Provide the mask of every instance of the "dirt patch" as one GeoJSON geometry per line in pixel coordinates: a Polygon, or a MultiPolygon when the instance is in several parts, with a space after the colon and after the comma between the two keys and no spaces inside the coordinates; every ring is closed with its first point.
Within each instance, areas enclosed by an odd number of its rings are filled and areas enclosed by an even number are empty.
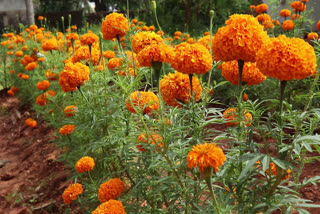
{"type": "Polygon", "coordinates": [[[68,180],[71,176],[71,173],[62,162],[58,162],[57,159],[60,153],[54,143],[54,130],[48,126],[45,122],[38,119],[38,125],[34,128],[29,127],[25,124],[25,120],[30,117],[35,118],[35,114],[30,110],[30,106],[22,105],[16,97],[9,97],[6,93],[5,89],[0,92],[0,209],[0,213],[12,214],[37,213],[62,213],[66,208],[62,200],[61,195],[66,187],[72,182],[68,180]]]}

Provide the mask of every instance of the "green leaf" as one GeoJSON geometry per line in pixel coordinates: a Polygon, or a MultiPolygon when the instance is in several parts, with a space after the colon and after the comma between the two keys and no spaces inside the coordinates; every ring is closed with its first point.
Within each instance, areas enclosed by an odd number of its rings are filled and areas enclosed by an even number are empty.
{"type": "Polygon", "coordinates": [[[239,181],[245,177],[248,173],[249,170],[253,167],[257,160],[259,160],[262,156],[263,155],[259,155],[255,157],[248,162],[245,167],[240,174],[239,178],[238,176],[238,181],[239,181]]]}

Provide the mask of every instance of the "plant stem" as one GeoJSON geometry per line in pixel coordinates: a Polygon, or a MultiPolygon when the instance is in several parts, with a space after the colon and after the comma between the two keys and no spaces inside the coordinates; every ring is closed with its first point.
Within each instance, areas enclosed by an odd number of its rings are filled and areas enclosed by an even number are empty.
{"type": "Polygon", "coordinates": [[[87,103],[89,107],[90,106],[93,110],[94,109],[92,105],[90,103],[86,97],[83,93],[79,85],[78,87],[77,87],[80,93],[87,103]]]}
{"type": "Polygon", "coordinates": [[[157,17],[156,6],[156,2],[154,1],[152,1],[152,5],[153,3],[152,8],[153,6],[152,10],[154,13],[155,19],[158,27],[161,33],[161,37],[163,37],[162,32],[162,30],[157,17]]]}
{"type": "Polygon", "coordinates": [[[285,81],[281,81],[280,84],[280,104],[279,106],[280,110],[279,108],[280,113],[280,117],[282,116],[283,108],[284,94],[285,88],[287,84],[287,81],[283,80],[285,81]]]}
{"type": "MultiPolygon", "coordinates": [[[[213,16],[214,18],[213,14],[214,14],[213,12],[212,14],[210,10],[210,36],[209,42],[210,52],[211,57],[212,55],[212,34],[213,20],[213,16]]],[[[209,72],[208,83],[208,88],[210,85],[211,77],[213,68],[211,68],[209,72]]],[[[212,13],[213,11],[212,9],[212,13]]]]}
{"type": "MultiPolygon", "coordinates": [[[[211,178],[212,177],[210,172],[210,175],[206,176],[205,179],[207,185],[209,189],[211,196],[213,200],[214,205],[218,214],[220,214],[220,212],[219,205],[218,205],[216,197],[213,191],[212,183],[211,178]]],[[[211,166],[209,170],[212,172],[213,168],[212,170],[211,166]]],[[[207,170],[206,168],[205,170],[207,170]]]]}
{"type": "Polygon", "coordinates": [[[238,87],[240,95],[240,99],[241,101],[242,89],[242,76],[244,64],[244,61],[242,60],[238,60],[238,72],[239,70],[238,74],[239,72],[238,76],[239,74],[238,79],[238,87]]]}
{"type": "Polygon", "coordinates": [[[309,90],[308,98],[306,104],[304,108],[304,112],[307,111],[308,107],[309,108],[311,101],[313,97],[313,92],[316,85],[319,79],[320,74],[320,70],[319,69],[316,73],[316,75],[312,84],[309,90]]]}

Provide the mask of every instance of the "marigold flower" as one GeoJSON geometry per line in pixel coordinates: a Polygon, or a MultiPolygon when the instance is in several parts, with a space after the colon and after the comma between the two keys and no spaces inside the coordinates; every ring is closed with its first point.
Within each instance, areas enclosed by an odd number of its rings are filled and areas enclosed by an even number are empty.
{"type": "Polygon", "coordinates": [[[66,188],[63,193],[62,196],[65,204],[71,204],[73,200],[76,200],[79,195],[83,193],[83,188],[81,184],[77,183],[75,184],[73,184],[66,188]]]}
{"type": "MultiPolygon", "coordinates": [[[[223,119],[224,117],[225,121],[229,121],[225,123],[227,124],[226,125],[231,127],[240,125],[239,124],[238,122],[239,120],[238,114],[238,110],[239,109],[230,107],[231,108],[226,109],[223,114],[223,119]]],[[[246,125],[248,128],[251,124],[252,120],[252,115],[248,112],[245,110],[244,109],[242,113],[243,117],[242,120],[242,124],[246,125]]]]}
{"type": "Polygon", "coordinates": [[[38,90],[47,90],[49,88],[50,84],[50,82],[46,80],[42,80],[44,81],[39,81],[36,86],[38,90]]]}
{"type": "MultiPolygon", "coordinates": [[[[147,144],[147,143],[152,144],[156,144],[156,149],[157,149],[164,146],[163,141],[163,140],[162,136],[156,133],[152,133],[151,135],[147,135],[143,133],[139,135],[137,140],[140,142],[147,144]]],[[[148,150],[144,148],[143,145],[136,145],[137,149],[142,152],[146,151],[148,150]]]]}
{"type": "Polygon", "coordinates": [[[91,31],[89,31],[89,32],[85,34],[80,36],[80,40],[82,45],[89,45],[89,46],[96,42],[99,42],[99,37],[91,31]]]}
{"type": "Polygon", "coordinates": [[[263,13],[267,11],[268,9],[268,5],[263,3],[264,4],[260,4],[255,7],[255,10],[257,14],[263,13]]]}
{"type": "Polygon", "coordinates": [[[137,19],[133,19],[132,18],[131,23],[135,24],[139,21],[137,19]]]}
{"type": "Polygon", "coordinates": [[[25,80],[29,79],[29,75],[23,74],[21,75],[21,79],[25,80]]]}
{"type": "Polygon", "coordinates": [[[292,20],[299,19],[302,17],[298,14],[293,14],[291,17],[292,20]]]}
{"type": "Polygon", "coordinates": [[[61,129],[60,127],[59,133],[62,135],[68,135],[72,132],[74,131],[75,127],[75,125],[64,125],[61,129]]]}
{"type": "Polygon", "coordinates": [[[8,95],[13,96],[14,96],[14,92],[12,90],[8,90],[7,93],[8,95]]]}
{"type": "MultiPolygon", "coordinates": [[[[269,165],[269,170],[268,168],[265,172],[264,171],[265,175],[270,175],[274,176],[278,175],[278,170],[276,165],[272,162],[270,162],[269,165]]],[[[289,178],[291,173],[291,170],[289,169],[287,169],[283,178],[282,179],[284,180],[289,178]]],[[[256,163],[256,167],[260,167],[262,171],[262,165],[260,161],[257,161],[256,163]]],[[[281,168],[280,170],[282,170],[281,168]]]]}
{"type": "Polygon", "coordinates": [[[23,55],[23,52],[21,51],[17,51],[15,54],[16,57],[19,57],[23,55]]]}
{"type": "MultiPolygon", "coordinates": [[[[168,105],[176,107],[176,106],[181,107],[181,104],[177,102],[180,102],[187,103],[191,100],[190,87],[190,81],[188,75],[175,71],[175,74],[169,73],[168,76],[164,76],[162,80],[160,82],[160,91],[163,101],[168,105]]],[[[202,92],[202,88],[199,79],[193,75],[192,80],[192,92],[195,99],[195,100],[199,100],[201,97],[202,92]]]]}
{"type": "Polygon", "coordinates": [[[313,47],[303,40],[298,38],[288,38],[284,35],[281,35],[276,38],[273,38],[268,42],[263,45],[257,55],[257,66],[261,73],[265,74],[266,76],[276,78],[280,80],[284,80],[303,79],[313,74],[315,70],[316,66],[316,58],[315,53],[313,47]]]}
{"type": "Polygon", "coordinates": [[[121,201],[110,199],[112,200],[106,201],[108,202],[103,203],[96,208],[92,213],[93,214],[126,214],[125,210],[121,201]]]}
{"type": "Polygon", "coordinates": [[[57,77],[56,79],[57,74],[52,72],[49,70],[48,70],[45,75],[46,75],[47,79],[53,81],[57,79],[57,77]]]}
{"type": "Polygon", "coordinates": [[[78,109],[77,106],[73,105],[65,107],[64,112],[64,113],[66,117],[70,117],[74,116],[77,111],[78,113],[78,109]]]}
{"type": "Polygon", "coordinates": [[[220,28],[216,34],[213,41],[213,52],[218,60],[225,61],[242,60],[248,62],[255,62],[255,57],[257,52],[260,48],[262,44],[266,42],[269,38],[267,34],[257,20],[257,19],[252,16],[248,15],[240,15],[237,14],[230,16],[230,19],[226,21],[227,26],[220,28]]]}
{"type": "Polygon", "coordinates": [[[257,5],[251,5],[248,7],[252,10],[255,10],[256,6],[257,5]]]}
{"type": "Polygon", "coordinates": [[[288,30],[288,31],[293,29],[295,26],[294,22],[291,20],[287,20],[283,22],[282,27],[283,30],[288,30]]]}
{"type": "Polygon", "coordinates": [[[120,58],[113,58],[109,60],[107,64],[108,69],[112,70],[119,69],[122,65],[123,60],[120,58]]]}
{"type": "Polygon", "coordinates": [[[45,52],[46,51],[58,50],[58,42],[56,38],[57,37],[53,37],[53,38],[47,40],[42,43],[42,48],[45,52]]]}
{"type": "Polygon", "coordinates": [[[25,120],[26,125],[33,128],[37,126],[37,121],[31,118],[29,118],[25,120]]]}
{"type": "Polygon", "coordinates": [[[289,17],[291,15],[291,11],[287,9],[284,9],[280,11],[280,16],[283,17],[289,17]]]}
{"type": "Polygon", "coordinates": [[[140,66],[147,67],[151,67],[153,66],[153,62],[159,62],[163,63],[168,62],[168,53],[171,51],[172,47],[168,45],[162,44],[155,44],[147,46],[145,48],[140,51],[137,55],[137,59],[139,63],[140,66]]]}
{"type": "Polygon", "coordinates": [[[72,58],[72,62],[74,63],[79,62],[83,60],[87,60],[92,62],[95,66],[96,65],[99,63],[100,55],[100,51],[94,44],[91,49],[91,53],[90,54],[90,50],[88,46],[83,46],[77,49],[72,58]]]}
{"type": "Polygon", "coordinates": [[[76,169],[78,173],[82,173],[85,172],[90,171],[94,168],[95,164],[94,159],[90,157],[86,156],[83,157],[79,160],[78,161],[75,166],[75,170],[76,169]]]}
{"type": "Polygon", "coordinates": [[[76,25],[72,25],[71,28],[73,30],[77,30],[77,26],[76,25]]]}
{"type": "Polygon", "coordinates": [[[177,45],[170,54],[171,54],[169,61],[172,67],[173,68],[179,72],[186,74],[192,74],[194,73],[199,75],[203,74],[207,72],[211,69],[213,61],[211,56],[209,52],[203,45],[199,44],[194,44],[182,43],[178,45],[177,45]]]}
{"type": "MultiPolygon", "coordinates": [[[[266,76],[260,72],[255,63],[245,62],[242,73],[242,82],[246,83],[246,85],[256,85],[262,83],[265,79],[266,81],[266,76]]],[[[228,81],[235,85],[238,85],[239,77],[238,61],[234,59],[234,61],[225,62],[221,65],[222,71],[222,76],[228,81]]]]}
{"type": "Polygon", "coordinates": [[[199,166],[199,171],[203,172],[206,168],[211,167],[209,168],[214,168],[215,172],[219,171],[219,167],[225,162],[226,158],[224,154],[222,149],[216,146],[216,144],[210,143],[203,143],[205,144],[200,144],[193,146],[191,151],[189,152],[187,156],[188,168],[192,169],[197,167],[198,164],[199,166]]]}
{"type": "Polygon", "coordinates": [[[116,55],[114,51],[108,50],[107,51],[103,51],[103,57],[108,58],[106,59],[111,59],[116,57],[116,55]]]}
{"type": "Polygon", "coordinates": [[[125,186],[123,181],[117,178],[114,178],[100,185],[98,194],[99,198],[99,201],[102,203],[106,202],[112,199],[115,199],[121,195],[125,189],[125,186]]]}
{"type": "Polygon", "coordinates": [[[243,101],[247,101],[248,100],[248,96],[245,92],[243,95],[243,101]]]}
{"type": "Polygon", "coordinates": [[[174,34],[174,36],[176,36],[180,37],[182,33],[180,31],[176,31],[174,34]]]}
{"type": "Polygon", "coordinates": [[[10,89],[12,91],[15,93],[19,91],[19,89],[17,87],[13,86],[11,86],[10,89]]]}
{"type": "Polygon", "coordinates": [[[37,62],[32,62],[28,64],[25,66],[25,69],[29,71],[33,70],[38,66],[37,62]]]}
{"type": "Polygon", "coordinates": [[[317,30],[320,31],[320,20],[319,20],[316,25],[317,30]]]}
{"type": "Polygon", "coordinates": [[[45,61],[45,58],[41,57],[37,59],[38,62],[42,62],[45,61]]]}
{"type": "Polygon", "coordinates": [[[115,12],[106,16],[101,26],[101,31],[103,35],[104,39],[108,40],[112,40],[112,39],[117,37],[122,37],[126,35],[129,29],[128,24],[128,20],[121,14],[115,12]]]}
{"type": "Polygon", "coordinates": [[[133,38],[132,39],[132,50],[137,54],[143,49],[147,46],[153,44],[159,44],[163,43],[163,40],[160,35],[155,34],[157,33],[151,32],[140,32],[136,34],[135,34],[133,38]]]}
{"type": "Polygon", "coordinates": [[[79,35],[76,33],[70,33],[66,35],[66,39],[69,40],[78,40],[79,39],[79,35]]]}
{"type": "Polygon", "coordinates": [[[40,21],[44,19],[44,17],[42,16],[38,16],[38,20],[40,20],[40,21]]]}
{"type": "Polygon", "coordinates": [[[43,94],[47,97],[51,96],[52,97],[56,96],[56,92],[52,90],[49,90],[43,94]]]}
{"type": "Polygon", "coordinates": [[[307,35],[307,39],[310,40],[318,40],[319,37],[317,33],[315,32],[311,32],[307,35]]]}
{"type": "Polygon", "coordinates": [[[136,91],[132,93],[131,92],[130,98],[126,100],[126,106],[129,111],[133,113],[137,113],[136,110],[143,112],[145,114],[150,113],[154,110],[155,110],[159,109],[160,103],[159,99],[154,93],[149,91],[147,92],[140,91],[136,91]]]}
{"type": "Polygon", "coordinates": [[[125,71],[118,71],[117,74],[121,76],[125,76],[130,75],[133,77],[135,77],[137,74],[137,69],[135,69],[131,67],[127,68],[126,67],[125,71]]]}
{"type": "Polygon", "coordinates": [[[66,92],[76,90],[76,88],[82,85],[89,80],[89,76],[90,70],[89,72],[89,67],[80,63],[74,63],[76,64],[71,63],[67,63],[64,69],[61,73],[60,71],[59,80],[59,85],[61,86],[62,90],[66,92]]]}
{"type": "Polygon", "coordinates": [[[280,22],[277,20],[272,20],[272,23],[277,26],[280,26],[280,22]]]}
{"type": "Polygon", "coordinates": [[[44,95],[39,95],[36,99],[36,103],[41,106],[47,105],[49,101],[47,97],[47,95],[43,94],[44,95]]]}
{"type": "Polygon", "coordinates": [[[265,14],[260,14],[256,17],[259,22],[262,23],[267,21],[271,21],[271,16],[267,14],[263,13],[265,14]]]}

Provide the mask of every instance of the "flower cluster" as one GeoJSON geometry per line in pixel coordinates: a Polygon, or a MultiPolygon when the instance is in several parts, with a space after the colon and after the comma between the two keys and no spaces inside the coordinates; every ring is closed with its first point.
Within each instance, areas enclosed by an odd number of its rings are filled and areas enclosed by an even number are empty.
{"type": "Polygon", "coordinates": [[[146,32],[142,31],[134,35],[134,36],[132,39],[132,50],[137,54],[143,49],[147,46],[154,44],[161,44],[163,43],[163,39],[160,36],[153,32],[146,32]]]}
{"type": "Polygon", "coordinates": [[[38,90],[47,90],[49,88],[50,84],[51,83],[47,80],[42,80],[44,81],[39,81],[36,86],[38,90]]]}
{"type": "Polygon", "coordinates": [[[225,162],[226,158],[225,154],[224,154],[222,149],[216,146],[216,144],[210,143],[203,143],[205,144],[200,144],[193,146],[191,151],[189,152],[187,156],[188,168],[193,168],[197,167],[198,164],[199,166],[199,171],[203,172],[206,168],[211,167],[209,168],[214,168],[215,172],[219,171],[219,167],[225,162]]]}
{"type": "Polygon", "coordinates": [[[51,37],[53,38],[47,40],[42,43],[42,48],[45,52],[46,51],[58,50],[58,42],[56,38],[55,37],[51,37]]]}
{"type": "MultiPolygon", "coordinates": [[[[175,74],[169,73],[168,76],[164,76],[162,80],[160,82],[160,91],[164,102],[169,105],[172,106],[176,107],[177,106],[181,107],[181,104],[177,103],[180,102],[187,103],[191,99],[191,95],[190,90],[191,92],[190,81],[188,75],[175,71],[175,74]]],[[[202,87],[201,87],[199,79],[193,75],[192,80],[192,90],[195,100],[199,100],[201,98],[202,92],[202,87]]]]}
{"type": "Polygon", "coordinates": [[[143,112],[145,114],[150,113],[154,110],[155,110],[159,109],[160,103],[159,98],[152,92],[134,91],[136,92],[131,93],[130,98],[126,100],[126,105],[128,110],[133,113],[137,113],[136,110],[139,111],[143,112]]]}
{"type": "Polygon", "coordinates": [[[93,214],[126,214],[125,210],[121,201],[110,199],[112,200],[106,201],[108,202],[103,203],[96,208],[92,213],[93,214]]]}
{"type": "Polygon", "coordinates": [[[155,62],[159,62],[163,63],[168,62],[168,54],[172,47],[167,45],[161,44],[154,44],[152,45],[146,46],[145,48],[140,51],[137,55],[137,59],[139,63],[140,66],[148,67],[152,67],[152,63],[155,62]]]}
{"type": "Polygon", "coordinates": [[[117,178],[114,178],[100,185],[98,194],[99,198],[99,201],[102,203],[106,202],[112,199],[115,199],[121,195],[125,189],[125,186],[123,181],[117,178]]]}
{"type": "Polygon", "coordinates": [[[71,204],[73,200],[76,200],[79,195],[83,193],[83,188],[81,184],[77,183],[75,184],[73,184],[69,186],[69,187],[65,189],[62,196],[65,204],[71,204]]]}
{"type": "Polygon", "coordinates": [[[127,18],[124,17],[123,14],[115,13],[115,12],[106,16],[101,26],[101,31],[103,35],[104,39],[108,40],[112,40],[112,39],[117,37],[122,37],[126,35],[129,29],[128,25],[128,21],[127,18]]]}
{"type": "Polygon", "coordinates": [[[36,99],[36,103],[41,106],[47,105],[49,101],[46,94],[42,94],[44,95],[39,95],[36,99]]]}
{"type": "Polygon", "coordinates": [[[75,125],[64,125],[61,129],[60,127],[59,133],[62,135],[68,135],[72,132],[74,131],[75,127],[75,125]]]}
{"type": "Polygon", "coordinates": [[[71,63],[67,63],[65,66],[64,70],[60,73],[59,78],[59,83],[63,91],[67,92],[70,91],[76,90],[76,88],[82,85],[87,81],[89,80],[89,67],[80,63],[74,63],[76,64],[71,63]]]}
{"type": "Polygon", "coordinates": [[[77,162],[75,166],[75,170],[76,169],[78,173],[81,173],[89,171],[93,169],[95,165],[94,159],[90,157],[86,156],[84,157],[83,157],[79,160],[77,162]]]}
{"type": "Polygon", "coordinates": [[[82,45],[87,45],[91,46],[94,43],[99,42],[99,37],[91,31],[89,31],[89,32],[80,36],[80,40],[82,45]]]}

